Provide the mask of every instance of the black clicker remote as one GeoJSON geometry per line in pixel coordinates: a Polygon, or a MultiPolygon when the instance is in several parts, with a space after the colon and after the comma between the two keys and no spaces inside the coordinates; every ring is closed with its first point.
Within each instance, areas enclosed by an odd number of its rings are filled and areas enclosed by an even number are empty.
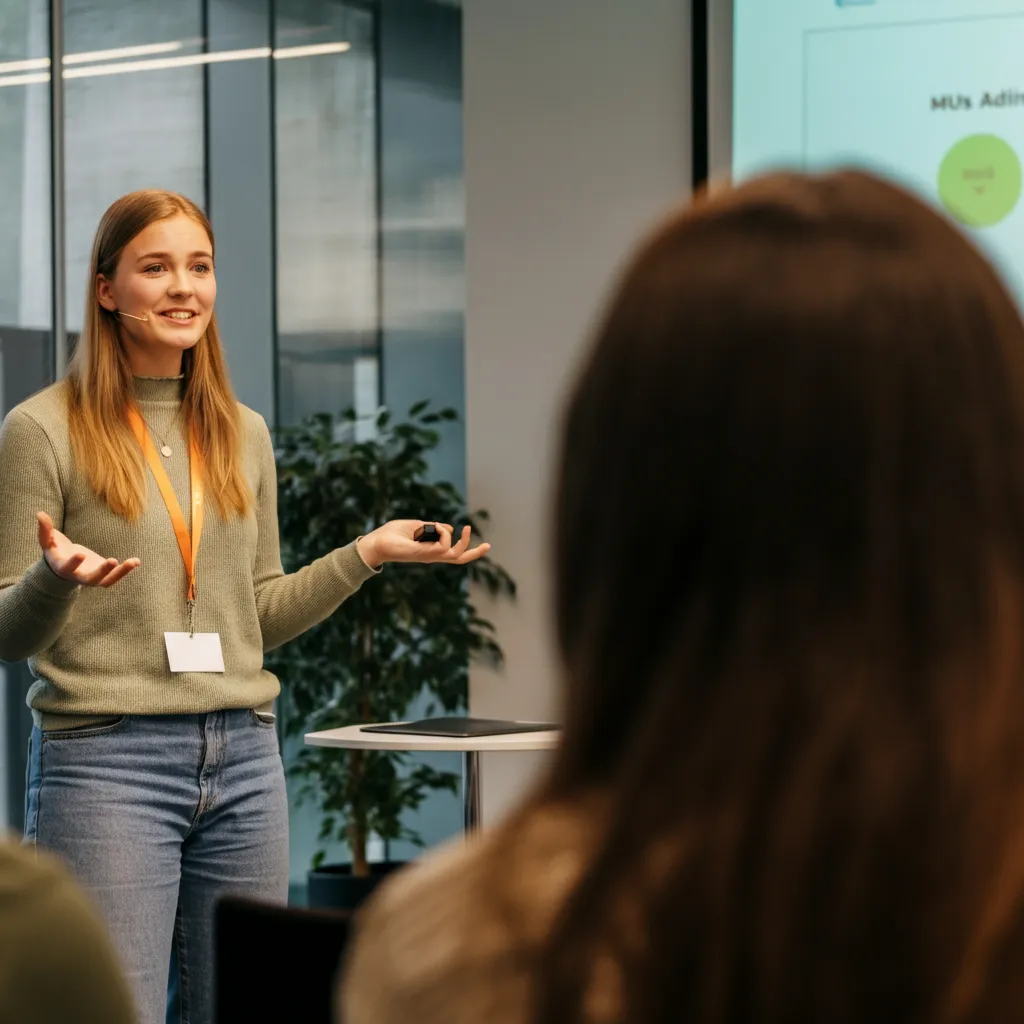
{"type": "Polygon", "coordinates": [[[433,524],[426,524],[416,529],[414,533],[414,540],[421,543],[435,543],[441,541],[440,533],[437,527],[433,524]]]}

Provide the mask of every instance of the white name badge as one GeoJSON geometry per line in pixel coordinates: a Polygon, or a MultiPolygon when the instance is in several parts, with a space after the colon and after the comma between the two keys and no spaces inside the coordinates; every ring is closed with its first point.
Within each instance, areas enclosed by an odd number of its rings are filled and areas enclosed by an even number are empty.
{"type": "Polygon", "coordinates": [[[191,636],[186,632],[164,632],[170,671],[174,673],[183,672],[218,672],[223,673],[225,669],[219,633],[197,633],[191,636]]]}

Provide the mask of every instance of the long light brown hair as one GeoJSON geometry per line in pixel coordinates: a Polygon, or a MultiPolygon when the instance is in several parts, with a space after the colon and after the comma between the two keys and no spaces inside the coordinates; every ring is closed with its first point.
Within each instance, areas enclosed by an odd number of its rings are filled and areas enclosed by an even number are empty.
{"type": "MultiPolygon", "coordinates": [[[[611,304],[568,406],[558,480],[554,541],[558,643],[568,681],[564,741],[542,791],[495,845],[512,851],[532,812],[601,796],[599,836],[582,854],[582,873],[533,961],[535,1024],[595,1021],[588,997],[597,988],[615,995],[611,1019],[641,1024],[942,1024],[1017,1020],[1024,1006],[1024,329],[1018,309],[990,266],[961,232],[912,195],[862,173],[815,177],[782,174],[715,195],[668,221],[638,253],[611,304]]],[[[495,862],[495,890],[511,872],[495,862]]]]}
{"type": "MultiPolygon", "coordinates": [[[[158,190],[142,190],[120,197],[104,214],[95,236],[90,264],[83,329],[68,370],[69,432],[78,467],[96,494],[117,514],[136,520],[144,508],[146,489],[144,460],[126,421],[125,411],[133,400],[133,373],[121,339],[116,314],[101,307],[97,292],[97,277],[113,278],[125,246],[150,224],[183,213],[203,227],[214,247],[214,235],[208,218],[191,200],[179,194],[158,190]]],[[[205,486],[220,515],[246,514],[252,500],[239,462],[240,426],[237,405],[229,379],[215,314],[196,346],[184,352],[182,365],[185,379],[182,414],[185,432],[194,434],[203,456],[205,486]]]]}

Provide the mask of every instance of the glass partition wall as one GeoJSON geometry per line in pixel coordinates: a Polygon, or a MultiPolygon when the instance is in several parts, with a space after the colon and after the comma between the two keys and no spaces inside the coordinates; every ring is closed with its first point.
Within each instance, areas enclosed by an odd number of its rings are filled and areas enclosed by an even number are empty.
{"type": "MultiPolygon", "coordinates": [[[[217,233],[219,317],[237,397],[274,424],[291,424],[312,413],[353,407],[368,414],[384,401],[400,409],[423,397],[462,410],[462,273],[461,10],[446,0],[0,0],[0,185],[6,198],[0,214],[0,414],[60,375],[81,324],[91,239],[103,210],[118,196],[141,187],[165,188],[187,194],[209,213],[217,233]]],[[[0,667],[0,824],[22,825],[25,748],[31,721],[23,702],[29,674],[24,666],[0,667]]],[[[458,808],[450,795],[439,795],[417,814],[415,826],[431,842],[458,830],[458,808]]],[[[314,847],[315,815],[293,805],[293,875],[297,897],[314,847]]],[[[464,487],[464,442],[461,423],[447,434],[435,468],[464,487]]]]}
{"type": "MultiPolygon", "coordinates": [[[[51,207],[51,99],[49,86],[50,10],[48,0],[0,0],[0,191],[6,199],[0,206],[0,371],[0,416],[51,380],[53,359],[51,207]]],[[[25,700],[30,676],[24,665],[0,665],[0,816],[0,824],[21,825],[27,738],[31,723],[25,700]]]]}

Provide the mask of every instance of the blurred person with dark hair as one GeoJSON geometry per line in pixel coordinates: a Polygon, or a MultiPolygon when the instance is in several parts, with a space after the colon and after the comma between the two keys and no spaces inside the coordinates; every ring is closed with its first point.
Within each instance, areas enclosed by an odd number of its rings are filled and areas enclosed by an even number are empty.
{"type": "Polygon", "coordinates": [[[128,986],[110,940],[97,911],[57,860],[0,838],[0,1021],[12,1024],[132,1024],[136,1021],[128,986]]]}
{"type": "Polygon", "coordinates": [[[565,739],[544,782],[504,825],[385,883],[368,909],[340,991],[345,1024],[521,1024],[816,1022],[823,1024],[1006,1024],[1024,1012],[1024,650],[1024,326],[1014,303],[986,260],[949,222],[913,196],[863,173],[776,175],[713,195],[669,219],[639,251],[612,300],[565,415],[553,532],[557,637],[566,682],[565,739]]]}

